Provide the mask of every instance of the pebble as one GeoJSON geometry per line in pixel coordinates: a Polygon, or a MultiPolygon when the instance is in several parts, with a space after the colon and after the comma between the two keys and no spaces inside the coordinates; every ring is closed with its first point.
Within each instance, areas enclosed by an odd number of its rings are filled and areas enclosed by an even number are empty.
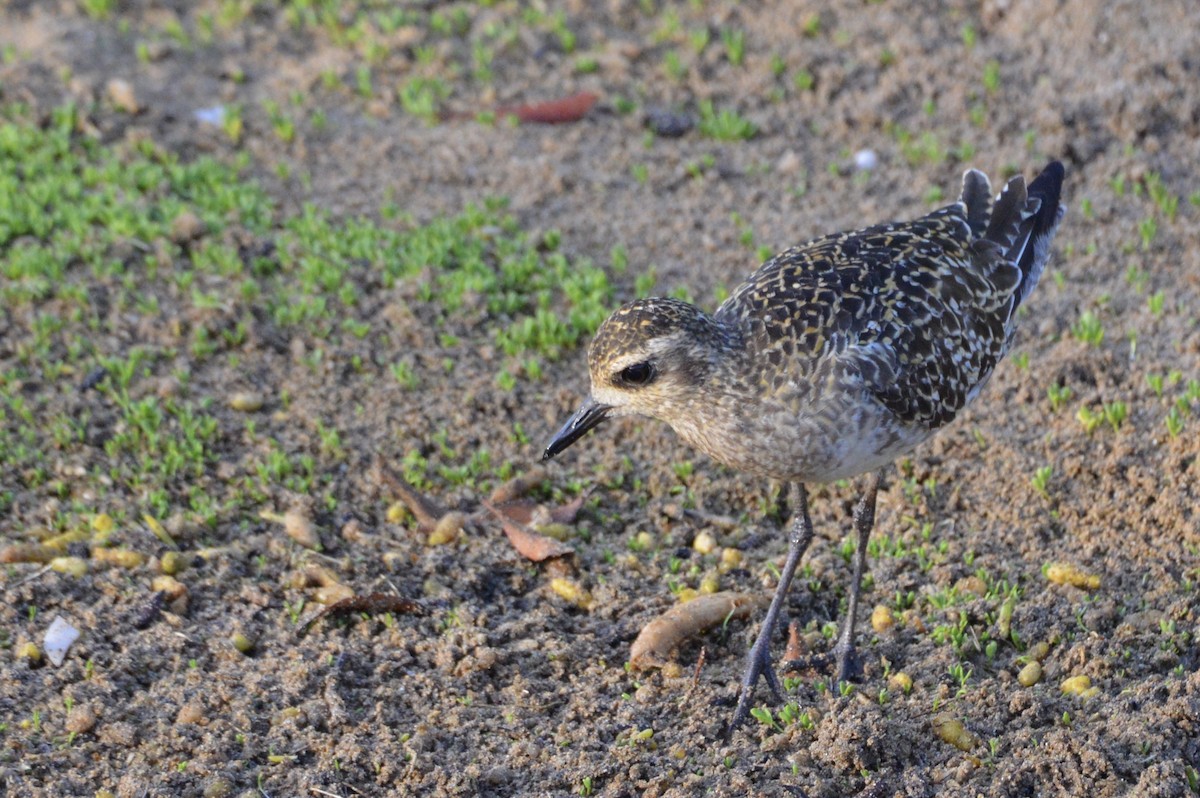
{"type": "Polygon", "coordinates": [[[202,236],[205,231],[205,224],[196,213],[190,210],[184,210],[172,220],[170,228],[170,239],[177,244],[185,244],[202,236]]]}
{"type": "Polygon", "coordinates": [[[106,85],[106,93],[110,101],[118,108],[131,114],[139,113],[140,108],[134,89],[128,81],[119,78],[109,79],[106,85]]]}
{"type": "Polygon", "coordinates": [[[854,153],[854,165],[857,170],[862,171],[870,171],[874,169],[878,166],[878,156],[875,151],[868,149],[864,149],[854,153]]]}
{"type": "Polygon", "coordinates": [[[95,727],[97,720],[95,713],[89,705],[83,704],[73,707],[68,714],[65,723],[65,728],[69,733],[80,734],[89,732],[95,727]]]}
{"type": "Polygon", "coordinates": [[[203,724],[206,720],[203,708],[198,702],[188,702],[181,706],[176,717],[176,724],[203,724]]]}
{"type": "Polygon", "coordinates": [[[667,138],[678,138],[683,136],[691,130],[694,124],[694,120],[689,114],[671,111],[667,109],[651,109],[646,115],[644,120],[645,126],[657,135],[667,138]]]}

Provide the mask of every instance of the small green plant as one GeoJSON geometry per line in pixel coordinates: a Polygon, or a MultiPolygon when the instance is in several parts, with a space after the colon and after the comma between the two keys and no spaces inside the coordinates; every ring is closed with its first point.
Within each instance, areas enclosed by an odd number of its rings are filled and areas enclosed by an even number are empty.
{"type": "Polygon", "coordinates": [[[1053,473],[1052,466],[1044,466],[1037,469],[1034,476],[1031,480],[1032,487],[1044,498],[1049,500],[1048,486],[1053,473]]]}
{"type": "Polygon", "coordinates": [[[965,22],[961,29],[961,34],[964,47],[968,50],[973,50],[976,44],[978,36],[977,31],[974,26],[965,22]]]}
{"type": "Polygon", "coordinates": [[[795,88],[801,92],[807,92],[812,90],[815,85],[815,78],[813,74],[805,69],[799,69],[793,76],[792,81],[795,88]]]}
{"type": "Polygon", "coordinates": [[[664,54],[663,67],[664,71],[668,78],[674,81],[681,81],[687,73],[687,68],[683,63],[678,53],[673,50],[669,50],[664,54]]]}
{"type": "Polygon", "coordinates": [[[999,61],[991,60],[985,64],[982,82],[986,93],[990,95],[994,94],[999,90],[1001,81],[999,61]]]}
{"type": "Polygon", "coordinates": [[[1073,395],[1072,389],[1065,385],[1055,384],[1048,387],[1047,394],[1052,411],[1056,411],[1062,407],[1073,395]]]}
{"type": "Polygon", "coordinates": [[[1150,249],[1157,234],[1158,228],[1157,220],[1152,216],[1148,216],[1138,223],[1138,232],[1140,239],[1142,249],[1146,250],[1150,249]]]}
{"type": "Polygon", "coordinates": [[[1168,411],[1167,415],[1164,420],[1168,433],[1171,438],[1177,437],[1184,427],[1184,418],[1183,414],[1177,406],[1172,406],[1168,411]]]}
{"type": "Polygon", "coordinates": [[[1072,336],[1081,341],[1091,346],[1099,346],[1103,340],[1104,334],[1102,322],[1096,313],[1089,309],[1082,312],[1076,322],[1071,327],[1072,336]]]}
{"type": "Polygon", "coordinates": [[[1121,401],[1116,401],[1102,406],[1104,418],[1113,429],[1115,433],[1127,417],[1127,407],[1125,402],[1121,401]]]}
{"type": "Polygon", "coordinates": [[[1156,317],[1162,317],[1165,305],[1165,292],[1161,290],[1147,298],[1147,306],[1150,313],[1156,317]]]}
{"type": "Polygon", "coordinates": [[[732,66],[741,66],[743,62],[745,53],[745,36],[744,31],[733,29],[725,29],[721,31],[721,36],[725,49],[727,59],[732,66]]]}
{"type": "Polygon", "coordinates": [[[1076,415],[1077,420],[1082,424],[1086,433],[1091,434],[1104,420],[1104,415],[1096,413],[1086,406],[1081,406],[1076,415]]]}
{"type": "Polygon", "coordinates": [[[753,137],[757,132],[757,125],[741,116],[735,111],[729,109],[715,110],[712,101],[706,100],[700,104],[700,119],[698,127],[701,133],[707,137],[722,141],[730,141],[745,140],[753,137]]]}

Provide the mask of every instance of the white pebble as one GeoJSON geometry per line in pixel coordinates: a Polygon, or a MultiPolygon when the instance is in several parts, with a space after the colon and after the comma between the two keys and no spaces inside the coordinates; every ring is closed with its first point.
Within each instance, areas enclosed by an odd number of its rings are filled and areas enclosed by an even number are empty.
{"type": "Polygon", "coordinates": [[[68,648],[80,637],[80,632],[59,616],[56,616],[45,633],[43,646],[48,657],[55,667],[61,666],[64,661],[68,648]]]}
{"type": "Polygon", "coordinates": [[[878,157],[874,150],[864,149],[855,153],[854,158],[854,164],[856,169],[860,171],[870,171],[877,167],[878,163],[878,157]]]}

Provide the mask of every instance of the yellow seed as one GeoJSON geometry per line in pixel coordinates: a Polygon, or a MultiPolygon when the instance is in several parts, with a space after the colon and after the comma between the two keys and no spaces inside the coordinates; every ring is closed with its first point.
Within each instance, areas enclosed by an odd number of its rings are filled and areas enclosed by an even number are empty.
{"type": "Polygon", "coordinates": [[[161,558],[160,565],[163,573],[170,575],[174,575],[181,572],[186,569],[189,563],[186,556],[176,551],[169,551],[164,553],[161,558]]]}
{"type": "Polygon", "coordinates": [[[876,605],[872,611],[871,620],[872,628],[878,633],[882,633],[891,629],[895,624],[895,619],[890,608],[884,605],[876,605]]]}
{"type": "Polygon", "coordinates": [[[151,588],[156,592],[160,592],[165,593],[168,601],[172,601],[188,593],[186,586],[172,576],[163,574],[154,578],[151,583],[151,588]]]}
{"type": "Polygon", "coordinates": [[[673,746],[670,751],[670,756],[675,759],[679,760],[683,760],[687,758],[687,750],[681,746],[673,746]]]}
{"type": "Polygon", "coordinates": [[[143,520],[153,533],[166,545],[175,549],[177,545],[171,536],[161,523],[156,519],[148,514],[143,514],[143,520]]]}
{"type": "MultiPolygon", "coordinates": [[[[69,545],[76,542],[89,540],[89,534],[86,529],[80,528],[62,533],[48,538],[43,541],[43,546],[64,552],[69,545]]],[[[91,537],[92,543],[100,543],[108,539],[109,532],[102,533],[98,532],[91,537]]]]}
{"type": "Polygon", "coordinates": [[[16,654],[18,659],[26,659],[32,664],[36,664],[42,660],[42,653],[39,647],[34,642],[27,642],[18,647],[16,654]]]}
{"type": "Polygon", "coordinates": [[[1019,683],[1024,687],[1030,687],[1039,682],[1042,677],[1042,666],[1037,660],[1033,660],[1024,665],[1019,672],[1017,678],[1019,683]]]}
{"type": "Polygon", "coordinates": [[[256,392],[250,391],[236,392],[229,396],[228,403],[231,408],[243,412],[252,412],[260,410],[264,403],[264,399],[262,395],[256,392]]]}
{"type": "Polygon", "coordinates": [[[640,551],[647,551],[653,549],[655,542],[655,538],[650,532],[643,530],[636,535],[633,542],[636,549],[640,551]]]}
{"type": "Polygon", "coordinates": [[[1049,580],[1057,584],[1068,584],[1078,588],[1093,590],[1100,588],[1101,582],[1099,575],[1090,574],[1071,564],[1063,563],[1053,563],[1046,569],[1046,575],[1049,580]]]}
{"type": "Polygon", "coordinates": [[[253,651],[255,645],[255,641],[243,633],[239,631],[233,634],[230,639],[232,644],[236,650],[243,654],[248,654],[253,651]]]}
{"type": "Polygon", "coordinates": [[[888,684],[893,690],[897,690],[907,695],[910,693],[913,687],[913,680],[906,672],[898,672],[891,675],[888,680],[888,684]]]}
{"type": "Polygon", "coordinates": [[[1044,641],[1040,641],[1029,648],[1027,656],[1031,659],[1039,662],[1045,659],[1049,652],[1050,647],[1048,643],[1044,641]]]}
{"type": "Polygon", "coordinates": [[[702,594],[711,594],[719,592],[721,588],[719,575],[713,572],[708,572],[702,577],[697,591],[702,594]]]}
{"type": "Polygon", "coordinates": [[[56,557],[51,560],[49,565],[52,570],[72,576],[76,577],[80,577],[86,574],[88,570],[88,566],[86,561],[79,557],[68,556],[66,557],[56,557]]]}
{"type": "Polygon", "coordinates": [[[455,511],[446,513],[437,523],[435,527],[428,537],[427,546],[438,546],[451,543],[457,539],[467,520],[465,514],[455,511]]]}
{"type": "Polygon", "coordinates": [[[386,512],[386,519],[389,523],[398,524],[402,522],[409,514],[408,510],[404,503],[397,501],[390,505],[386,512]]]}
{"type": "Polygon", "coordinates": [[[678,603],[686,603],[694,599],[699,595],[699,591],[690,587],[684,587],[677,592],[676,597],[678,603]]]}
{"type": "Polygon", "coordinates": [[[939,738],[963,751],[971,751],[978,743],[978,739],[965,728],[961,720],[945,714],[940,714],[934,718],[933,723],[935,732],[939,738]]]}
{"type": "Polygon", "coordinates": [[[1091,687],[1091,681],[1089,677],[1085,675],[1080,675],[1066,678],[1061,684],[1061,690],[1064,694],[1071,695],[1081,695],[1091,687]]]}
{"type": "Polygon", "coordinates": [[[139,552],[127,549],[96,547],[91,550],[92,558],[98,562],[105,564],[127,569],[133,569],[141,566],[145,560],[145,556],[139,552]]]}
{"type": "Polygon", "coordinates": [[[1092,686],[1082,691],[1079,695],[1080,698],[1084,700],[1089,700],[1099,694],[1100,690],[1099,686],[1092,686]]]}
{"type": "Polygon", "coordinates": [[[590,609],[592,602],[592,598],[589,592],[577,583],[569,579],[557,577],[550,581],[551,590],[561,598],[583,609],[590,609]]]}
{"type": "Polygon", "coordinates": [[[101,513],[93,517],[91,524],[94,531],[105,535],[111,533],[115,527],[115,523],[111,517],[105,513],[101,513]]]}
{"type": "Polygon", "coordinates": [[[702,531],[695,536],[693,541],[692,548],[699,553],[703,555],[709,554],[715,551],[717,547],[717,542],[714,536],[710,533],[706,531],[702,531]]]}
{"type": "Polygon", "coordinates": [[[535,529],[541,534],[561,542],[568,540],[573,536],[573,530],[569,525],[555,522],[550,522],[539,526],[535,529]]]}
{"type": "Polygon", "coordinates": [[[741,566],[743,559],[743,554],[739,549],[727,547],[721,551],[719,568],[723,573],[741,566]]]}

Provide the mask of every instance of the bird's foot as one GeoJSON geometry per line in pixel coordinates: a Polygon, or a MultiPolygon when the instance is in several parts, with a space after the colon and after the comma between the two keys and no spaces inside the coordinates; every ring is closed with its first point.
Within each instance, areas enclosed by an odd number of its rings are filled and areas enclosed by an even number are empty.
{"type": "Polygon", "coordinates": [[[747,664],[743,676],[737,707],[727,729],[727,736],[737,729],[750,713],[752,700],[756,685],[760,677],[765,680],[776,701],[782,700],[782,688],[771,661],[770,648],[771,628],[765,624],[757,640],[750,650],[747,659],[747,664]]]}
{"type": "Polygon", "coordinates": [[[863,678],[863,666],[855,646],[838,644],[828,652],[784,660],[780,664],[780,671],[785,672],[812,670],[828,673],[832,669],[836,684],[850,681],[857,682],[863,678]]]}

